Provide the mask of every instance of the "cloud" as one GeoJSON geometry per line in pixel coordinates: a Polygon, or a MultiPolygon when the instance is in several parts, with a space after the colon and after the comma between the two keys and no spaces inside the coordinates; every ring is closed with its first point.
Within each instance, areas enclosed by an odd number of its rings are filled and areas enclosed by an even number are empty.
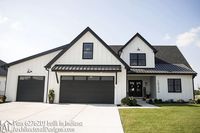
{"type": "Polygon", "coordinates": [[[22,24],[20,22],[16,21],[17,22],[13,22],[11,25],[11,28],[17,31],[21,31],[23,28],[22,29],[22,24]]]}
{"type": "Polygon", "coordinates": [[[168,33],[166,34],[165,35],[163,39],[166,40],[170,40],[171,38],[171,37],[168,33]]]}
{"type": "Polygon", "coordinates": [[[181,34],[180,33],[177,37],[176,44],[181,47],[187,46],[190,45],[195,45],[200,47],[200,27],[195,27],[197,28],[193,28],[187,32],[185,32],[181,34]]]}
{"type": "Polygon", "coordinates": [[[6,17],[0,16],[0,24],[3,23],[7,22],[8,20],[8,18],[6,17]]]}

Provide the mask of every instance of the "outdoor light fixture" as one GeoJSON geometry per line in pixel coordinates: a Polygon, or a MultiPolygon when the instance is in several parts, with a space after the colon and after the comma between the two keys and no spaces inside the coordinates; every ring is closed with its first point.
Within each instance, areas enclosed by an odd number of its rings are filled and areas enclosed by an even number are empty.
{"type": "Polygon", "coordinates": [[[32,73],[32,70],[28,69],[27,72],[28,73],[32,73]]]}

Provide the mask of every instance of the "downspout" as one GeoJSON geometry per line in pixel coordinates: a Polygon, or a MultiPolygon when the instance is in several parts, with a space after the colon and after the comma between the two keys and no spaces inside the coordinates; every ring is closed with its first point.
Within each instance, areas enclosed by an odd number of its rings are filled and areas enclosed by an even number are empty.
{"type": "Polygon", "coordinates": [[[193,100],[195,100],[195,96],[194,89],[194,75],[192,79],[193,92],[193,100]]]}
{"type": "Polygon", "coordinates": [[[48,100],[48,96],[49,84],[49,68],[46,68],[46,69],[48,72],[47,79],[47,83],[46,96],[46,104],[48,100]]]}
{"type": "Polygon", "coordinates": [[[6,77],[5,86],[4,93],[4,97],[6,94],[7,86],[7,82],[8,72],[8,68],[7,70],[6,77]]]}

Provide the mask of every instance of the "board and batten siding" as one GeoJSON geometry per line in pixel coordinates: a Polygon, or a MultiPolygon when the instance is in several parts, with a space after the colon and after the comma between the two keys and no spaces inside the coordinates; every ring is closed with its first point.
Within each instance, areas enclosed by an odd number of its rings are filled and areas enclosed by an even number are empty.
{"type": "Polygon", "coordinates": [[[188,99],[193,99],[193,88],[192,75],[157,75],[156,78],[156,89],[157,93],[156,94],[158,99],[167,100],[171,99],[175,100],[182,99],[186,101],[190,100],[188,99]],[[169,93],[168,90],[168,79],[181,79],[181,83],[182,91],[181,93],[175,93],[177,92],[171,93],[169,93]]]}
{"type": "Polygon", "coordinates": [[[9,67],[8,69],[7,80],[7,87],[6,92],[7,100],[10,101],[16,101],[17,90],[18,82],[18,76],[45,76],[44,100],[45,103],[46,99],[46,93],[47,81],[47,77],[48,73],[44,67],[51,59],[61,51],[55,51],[57,52],[50,53],[33,59],[17,64],[14,65],[9,67]],[[29,70],[33,71],[31,73],[27,73],[28,69],[29,70]]]}
{"type": "MultiPolygon", "coordinates": [[[[121,72],[117,72],[117,84],[115,84],[115,90],[114,88],[115,93],[114,98],[115,96],[114,102],[115,104],[119,104],[121,103],[121,99],[125,97],[126,95],[126,70],[124,65],[100,42],[89,32],[88,32],[82,36],[77,42],[60,57],[52,66],[56,64],[79,64],[83,65],[87,64],[92,65],[121,65],[122,70],[121,72]],[[88,43],[86,42],[93,43],[93,59],[82,59],[83,45],[83,43],[88,43]]],[[[116,73],[114,72],[65,72],[58,72],[59,82],[60,80],[60,76],[64,75],[89,76],[114,76],[115,80],[116,78],[116,73]]],[[[50,86],[54,89],[55,89],[56,96],[55,98],[55,102],[59,103],[59,93],[60,87],[59,85],[56,81],[55,73],[51,71],[50,76],[50,86]]]]}
{"type": "Polygon", "coordinates": [[[120,57],[129,65],[130,65],[130,53],[145,53],[146,55],[146,66],[132,66],[130,67],[139,68],[154,68],[155,66],[155,56],[153,50],[146,44],[145,43],[145,42],[138,37],[135,37],[123,50],[120,57]],[[139,51],[137,50],[140,49],[139,51]]]}

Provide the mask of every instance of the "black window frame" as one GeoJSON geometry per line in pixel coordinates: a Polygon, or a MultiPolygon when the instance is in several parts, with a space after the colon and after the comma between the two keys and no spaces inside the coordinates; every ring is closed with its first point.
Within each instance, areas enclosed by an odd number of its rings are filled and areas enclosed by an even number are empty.
{"type": "Polygon", "coordinates": [[[130,57],[129,55],[130,59],[130,66],[146,66],[146,53],[130,53],[130,57]],[[140,59],[141,54],[142,56],[143,54],[145,58],[144,59],[140,59]],[[133,63],[135,60],[136,64],[137,65],[133,65],[132,61],[133,63]],[[141,61],[144,61],[144,64],[141,64],[141,61]],[[137,58],[131,58],[135,56],[137,58]]]}
{"type": "Polygon", "coordinates": [[[182,93],[182,82],[181,82],[181,79],[168,79],[168,93],[182,93]],[[179,83],[178,85],[176,81],[178,81],[179,83]],[[172,88],[170,88],[171,86],[172,88]],[[177,88],[179,88],[178,90],[177,88]],[[170,82],[171,82],[171,83],[170,82]],[[171,84],[172,83],[172,84],[171,84]],[[171,85],[170,85],[171,84],[171,85]]]}
{"type": "Polygon", "coordinates": [[[82,53],[82,59],[93,59],[93,44],[92,42],[85,42],[84,44],[83,42],[82,53]],[[86,44],[89,45],[87,44],[91,44],[92,48],[91,50],[88,50],[84,49],[86,44]],[[91,52],[91,57],[85,57],[85,53],[84,55],[85,52],[91,52]]]}

